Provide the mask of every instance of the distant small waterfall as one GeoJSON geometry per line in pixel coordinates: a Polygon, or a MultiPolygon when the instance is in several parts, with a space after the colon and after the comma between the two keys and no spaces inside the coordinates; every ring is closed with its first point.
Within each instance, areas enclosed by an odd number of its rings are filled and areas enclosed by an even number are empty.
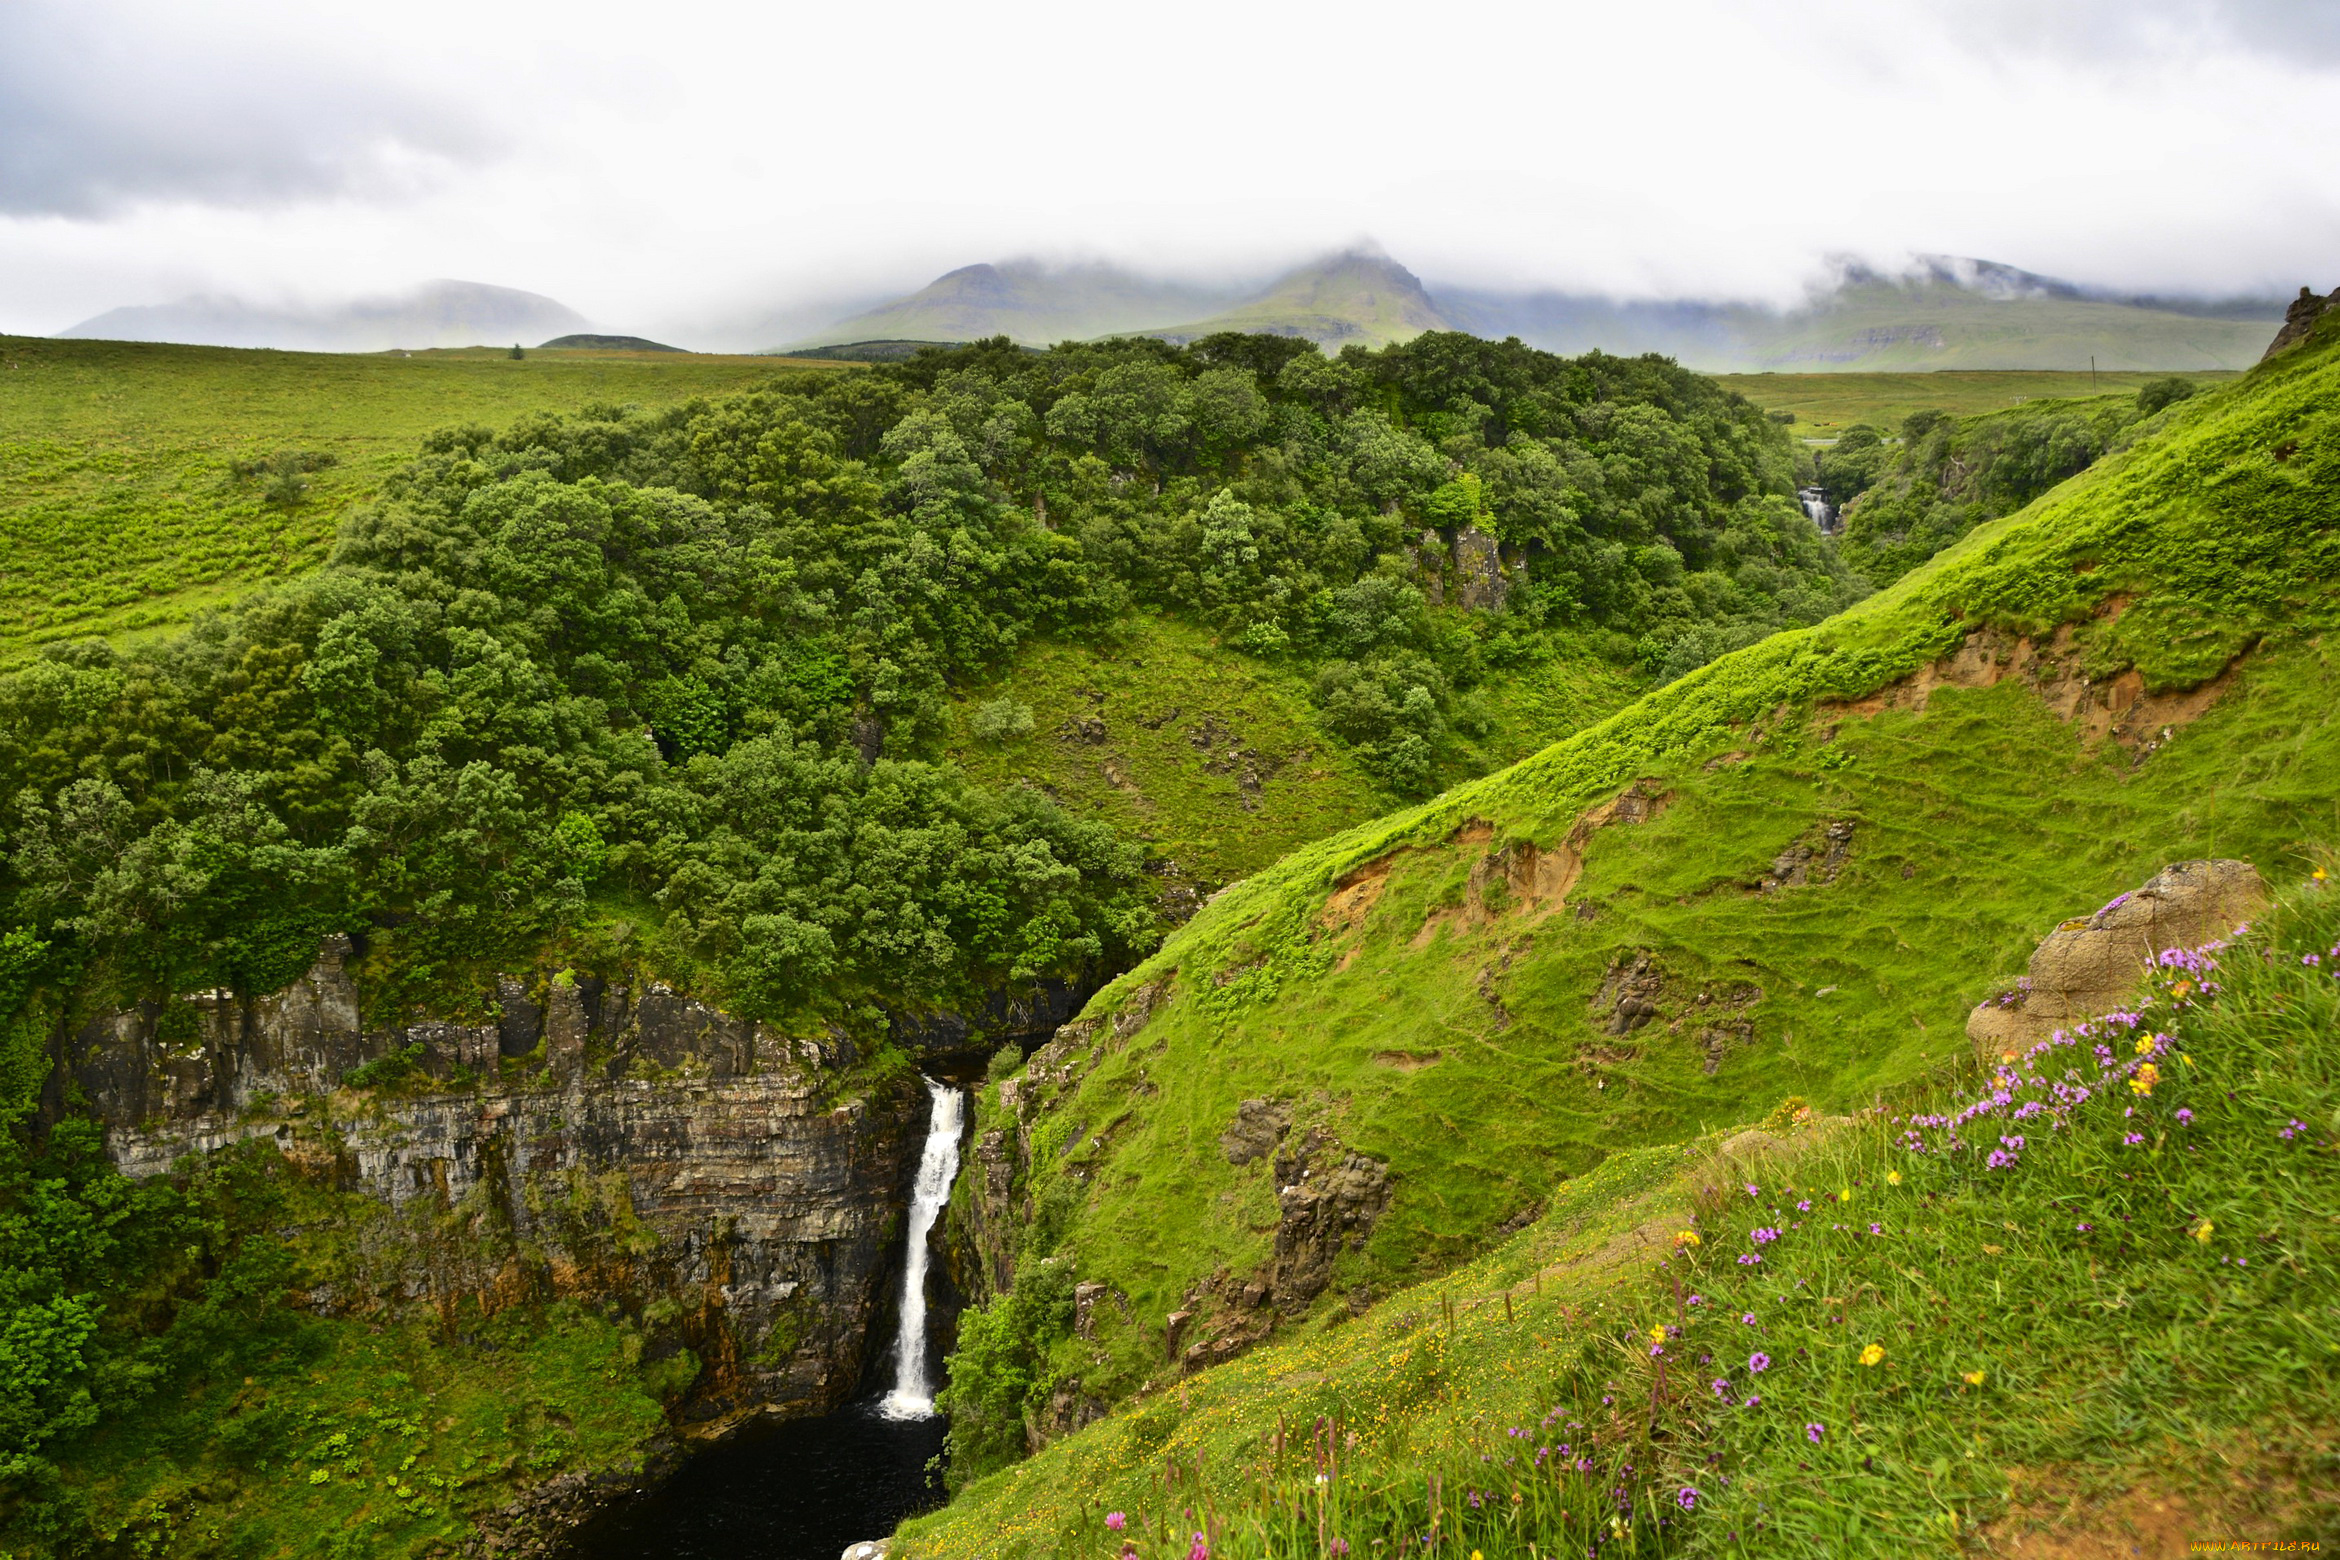
{"type": "Polygon", "coordinates": [[[928,1239],[947,1200],[957,1171],[965,1095],[961,1088],[927,1079],[932,1113],[913,1191],[897,1347],[895,1384],[878,1409],[888,1419],[913,1420],[930,1418],[934,1415],[933,1388],[927,1369],[927,1309],[928,1239]]]}
{"type": "Polygon", "coordinates": [[[1827,503],[1821,488],[1811,487],[1798,490],[1798,497],[1806,513],[1820,531],[1833,534],[1837,512],[1827,503]]]}

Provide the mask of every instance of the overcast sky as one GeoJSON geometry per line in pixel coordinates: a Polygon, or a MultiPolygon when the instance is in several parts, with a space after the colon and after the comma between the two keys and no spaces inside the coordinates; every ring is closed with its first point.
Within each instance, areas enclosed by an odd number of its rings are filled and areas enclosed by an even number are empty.
{"type": "Polygon", "coordinates": [[[1034,0],[864,0],[858,4],[468,0],[0,0],[0,331],[48,333],[107,308],[207,292],[324,301],[453,276],[549,293],[610,329],[712,341],[751,320],[818,322],[824,306],[910,290],[950,266],[1017,255],[1110,259],[1167,274],[1249,274],[1368,237],[1434,282],[1790,299],[1829,255],[1967,254],[2124,289],[2226,293],[2340,285],[2340,0],[1631,0],[1416,4],[1195,0],[1177,6],[1034,0]]]}

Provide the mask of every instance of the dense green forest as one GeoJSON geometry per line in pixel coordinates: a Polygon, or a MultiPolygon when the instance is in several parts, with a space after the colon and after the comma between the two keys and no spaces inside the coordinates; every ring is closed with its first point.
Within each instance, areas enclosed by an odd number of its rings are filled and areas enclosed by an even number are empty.
{"type": "Polygon", "coordinates": [[[264,991],[297,973],[322,930],[365,933],[378,1001],[460,1003],[489,961],[613,902],[653,926],[660,963],[758,1016],[943,1001],[1034,976],[1124,965],[1159,933],[1139,848],[1022,786],[977,787],[939,754],[950,694],[1036,637],[1102,635],[1136,608],[1204,624],[1239,653],[1298,670],[1329,727],[1397,794],[1423,794],[1470,767],[1458,741],[1486,718],[1473,690],[1489,668],[1535,655],[1539,633],[1586,629],[1664,675],[1852,600],[1859,587],[1795,508],[1786,439],[1748,403],[1661,359],[1562,358],[1458,335],[1326,360],[1304,342],[1252,336],[1022,350],[997,341],[856,374],[796,372],[749,393],[658,410],[604,407],[440,433],[344,526],[330,565],[155,646],[63,646],[0,684],[0,785],[12,799],[0,895],[15,935],[13,1099],[34,1081],[43,1026],[72,988],[118,1001],[216,985],[264,991]],[[1499,612],[1439,603],[1434,551],[1476,527],[1515,560],[1499,612]]]}

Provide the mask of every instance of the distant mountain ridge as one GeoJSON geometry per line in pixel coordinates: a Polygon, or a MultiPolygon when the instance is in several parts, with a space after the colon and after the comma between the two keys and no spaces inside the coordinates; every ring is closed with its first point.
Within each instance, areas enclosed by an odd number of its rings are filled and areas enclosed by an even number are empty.
{"type": "Polygon", "coordinates": [[[259,305],[234,297],[196,296],[161,305],[115,308],[57,333],[61,337],[336,352],[499,345],[542,340],[589,330],[590,321],[554,299],[521,290],[467,281],[434,280],[405,293],[313,308],[259,305]]]}
{"type": "Polygon", "coordinates": [[[1565,291],[1428,287],[1403,265],[1376,250],[1359,247],[1295,268],[1256,293],[1218,298],[1216,308],[1177,308],[1208,289],[1180,289],[1101,264],[1054,270],[1030,261],[960,268],[914,294],[804,339],[800,347],[874,338],[963,341],[1004,334],[1028,345],[1139,333],[1182,342],[1222,329],[1308,337],[1331,351],[1351,342],[1375,347],[1433,330],[1457,330],[1493,339],[1511,336],[1556,352],[1660,353],[1715,372],[1934,369],[2201,370],[2248,367],[2284,307],[2275,299],[2194,300],[2118,294],[1975,258],[1921,254],[1897,269],[1842,256],[1804,304],[1786,310],[1731,300],[1628,301],[1565,291]]]}
{"type": "Polygon", "coordinates": [[[1103,263],[1050,268],[1030,259],[970,265],[950,271],[911,295],[842,321],[791,345],[811,347],[870,341],[966,341],[1005,334],[1028,345],[1047,346],[1060,341],[1139,333],[1222,308],[1239,300],[1239,290],[1161,282],[1103,263]]]}

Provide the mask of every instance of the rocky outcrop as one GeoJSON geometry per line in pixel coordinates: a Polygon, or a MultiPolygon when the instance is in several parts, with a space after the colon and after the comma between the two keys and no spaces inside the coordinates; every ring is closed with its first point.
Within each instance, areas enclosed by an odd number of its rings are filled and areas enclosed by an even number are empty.
{"type": "Polygon", "coordinates": [[[1278,1155],[1275,1166],[1279,1212],[1273,1255],[1256,1281],[1261,1291],[1255,1300],[1246,1290],[1242,1299],[1251,1304],[1271,1304],[1290,1315],[1300,1313],[1330,1284],[1336,1259],[1343,1250],[1360,1250],[1389,1201],[1391,1182],[1387,1165],[1349,1150],[1321,1129],[1311,1131],[1297,1147],[1278,1155]]]}
{"type": "MultiPolygon", "coordinates": [[[[384,1030],[362,1025],[347,939],[332,938],[303,979],[266,997],[210,991],[106,1016],[82,1028],[66,1060],[127,1174],[151,1177],[190,1155],[258,1142],[303,1177],[368,1199],[322,1242],[306,1304],[324,1314],[382,1316],[427,1309],[458,1330],[467,1317],[574,1295],[625,1312],[643,1329],[646,1359],[691,1352],[698,1366],[671,1411],[683,1439],[717,1433],[752,1413],[824,1413],[852,1396],[888,1320],[902,1211],[927,1112],[914,1078],[872,1082],[854,1071],[855,1046],[840,1032],[798,1037],[730,1015],[655,981],[631,985],[570,972],[499,982],[500,1013],[476,1023],[433,1021],[384,1030]]],[[[512,1509],[482,1553],[526,1553],[595,1505],[656,1479],[637,1474],[578,1476],[534,1492],[512,1509]]]]}
{"type": "Polygon", "coordinates": [[[1230,1165],[1240,1166],[1268,1156],[1274,1152],[1290,1128],[1293,1113],[1288,1102],[1264,1099],[1246,1099],[1240,1103],[1235,1120],[1220,1138],[1221,1149],[1230,1165]]]}
{"type": "Polygon", "coordinates": [[[2319,297],[2310,287],[2302,286],[2298,296],[2289,306],[2283,323],[2262,357],[2263,362],[2290,348],[2303,342],[2310,336],[2325,313],[2340,304],[2340,287],[2328,297],[2319,297]]]}
{"type": "Polygon", "coordinates": [[[2265,909],[2269,895],[2257,871],[2248,861],[2200,860],[2172,864],[2139,888],[2120,895],[2090,916],[2066,921],[2043,940],[2030,959],[2027,974],[2015,989],[1980,1004],[1969,1017],[1968,1033],[1983,1061],[1994,1062],[2048,1038],[2057,1030],[2121,1007],[2133,997],[2148,968],[2164,950],[2196,948],[2227,937],[2265,909]]]}
{"type": "Polygon", "coordinates": [[[1468,524],[1459,531],[1453,546],[1454,603],[1466,610],[1497,612],[1504,609],[1508,601],[1510,586],[1496,538],[1468,524]]]}

